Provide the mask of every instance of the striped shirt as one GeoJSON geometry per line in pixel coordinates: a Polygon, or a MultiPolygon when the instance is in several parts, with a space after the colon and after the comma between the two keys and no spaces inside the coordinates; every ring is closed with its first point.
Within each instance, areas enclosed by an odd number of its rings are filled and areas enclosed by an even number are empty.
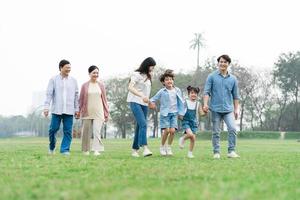
{"type": "Polygon", "coordinates": [[[74,113],[79,111],[78,97],[79,95],[78,87],[77,82],[74,78],[69,76],[67,77],[62,77],[59,73],[59,75],[52,77],[49,81],[46,94],[46,100],[43,108],[49,110],[51,103],[51,113],[59,115],[63,114],[74,115],[74,113]]]}

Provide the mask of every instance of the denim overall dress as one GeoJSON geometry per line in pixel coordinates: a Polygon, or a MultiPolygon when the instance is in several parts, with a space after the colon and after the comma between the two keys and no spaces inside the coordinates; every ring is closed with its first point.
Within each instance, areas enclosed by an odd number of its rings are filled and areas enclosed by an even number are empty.
{"type": "Polygon", "coordinates": [[[196,133],[198,129],[197,114],[197,110],[198,102],[196,102],[195,108],[189,108],[187,105],[187,110],[183,118],[182,123],[182,127],[185,132],[186,130],[186,129],[190,128],[193,133],[196,134],[196,133]]]}

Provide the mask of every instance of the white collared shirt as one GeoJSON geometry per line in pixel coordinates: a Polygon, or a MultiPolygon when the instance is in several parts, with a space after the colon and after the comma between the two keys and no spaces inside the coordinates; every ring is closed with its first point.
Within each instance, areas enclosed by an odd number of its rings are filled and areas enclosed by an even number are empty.
{"type": "Polygon", "coordinates": [[[59,75],[52,77],[49,81],[46,94],[46,98],[44,106],[44,110],[45,109],[49,110],[51,104],[51,113],[59,115],[63,114],[74,115],[75,112],[79,111],[79,107],[78,98],[79,94],[77,82],[75,78],[68,76],[67,78],[63,78],[59,73],[59,75]]]}
{"type": "Polygon", "coordinates": [[[63,77],[62,79],[63,83],[63,108],[62,112],[63,114],[67,114],[67,77],[63,77]]]}

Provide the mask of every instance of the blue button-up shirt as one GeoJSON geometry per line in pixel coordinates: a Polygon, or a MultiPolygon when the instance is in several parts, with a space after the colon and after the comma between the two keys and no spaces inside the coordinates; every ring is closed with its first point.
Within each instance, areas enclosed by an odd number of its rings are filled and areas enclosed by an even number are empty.
{"type": "Polygon", "coordinates": [[[233,112],[234,109],[233,104],[233,100],[239,99],[238,84],[238,82],[235,76],[229,73],[224,77],[219,70],[215,71],[209,75],[206,81],[204,91],[204,95],[209,95],[210,97],[210,110],[211,110],[215,112],[224,113],[233,112]]]}
{"type": "MultiPolygon", "coordinates": [[[[167,88],[163,87],[165,88],[160,89],[150,100],[152,102],[160,101],[160,115],[165,116],[167,116],[170,111],[170,101],[169,94],[167,88]]],[[[175,87],[176,91],[177,101],[177,106],[178,114],[183,116],[185,114],[184,101],[183,99],[181,90],[179,88],[175,87]]]]}
{"type": "Polygon", "coordinates": [[[79,111],[78,94],[79,93],[76,79],[73,78],[69,76],[65,77],[65,81],[61,75],[57,75],[50,79],[48,85],[46,95],[46,100],[44,106],[45,109],[49,110],[50,104],[51,103],[52,103],[51,108],[51,112],[55,114],[59,115],[63,114],[74,115],[75,112],[79,111]]]}

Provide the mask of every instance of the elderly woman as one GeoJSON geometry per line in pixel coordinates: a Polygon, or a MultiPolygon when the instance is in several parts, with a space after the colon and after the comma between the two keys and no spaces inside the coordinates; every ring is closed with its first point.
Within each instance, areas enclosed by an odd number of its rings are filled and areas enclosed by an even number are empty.
{"type": "Polygon", "coordinates": [[[103,123],[108,120],[109,113],[105,89],[104,84],[100,81],[98,81],[99,73],[99,68],[96,66],[91,66],[87,69],[90,77],[90,80],[82,85],[80,94],[79,103],[79,108],[82,121],[83,119],[82,138],[82,150],[84,155],[89,155],[90,151],[90,147],[91,133],[93,134],[92,145],[91,151],[94,151],[94,155],[96,156],[100,155],[100,151],[104,151],[104,147],[101,138],[101,130],[103,123]]]}

